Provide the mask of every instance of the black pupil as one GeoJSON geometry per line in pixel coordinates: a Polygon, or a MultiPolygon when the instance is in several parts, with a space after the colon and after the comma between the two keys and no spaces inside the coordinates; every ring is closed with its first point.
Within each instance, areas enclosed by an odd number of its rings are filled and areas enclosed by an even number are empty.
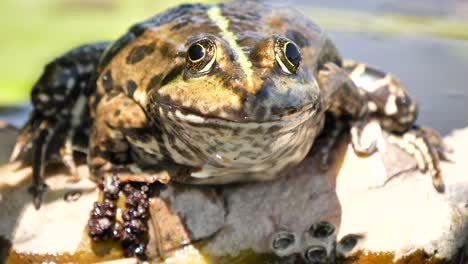
{"type": "Polygon", "coordinates": [[[288,60],[296,67],[299,65],[300,59],[300,54],[298,49],[295,45],[291,43],[287,43],[286,46],[285,50],[285,54],[288,60]]]}
{"type": "Polygon", "coordinates": [[[188,55],[190,59],[190,60],[195,61],[199,60],[199,59],[203,58],[203,57],[205,53],[205,49],[201,46],[197,44],[193,45],[188,49],[188,55]]]}

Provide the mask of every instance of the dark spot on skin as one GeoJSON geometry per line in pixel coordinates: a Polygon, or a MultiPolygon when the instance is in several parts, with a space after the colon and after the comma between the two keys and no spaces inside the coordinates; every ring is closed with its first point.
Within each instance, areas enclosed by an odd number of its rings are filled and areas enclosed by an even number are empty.
{"type": "Polygon", "coordinates": [[[130,43],[136,38],[136,35],[132,32],[127,32],[127,33],[116,41],[103,53],[99,68],[104,68],[114,57],[122,48],[127,46],[130,43]]]}
{"type": "Polygon", "coordinates": [[[162,78],[162,74],[158,74],[154,76],[153,76],[149,82],[149,83],[146,90],[149,91],[156,87],[157,87],[160,82],[162,78]]]}
{"type": "Polygon", "coordinates": [[[156,44],[152,43],[148,45],[140,45],[133,48],[128,56],[126,60],[127,64],[135,64],[154,52],[155,50],[155,45],[156,44]]]}
{"type": "Polygon", "coordinates": [[[175,51],[175,50],[171,44],[164,42],[163,42],[160,48],[160,52],[166,56],[170,57],[174,57],[175,51]]]}
{"type": "Polygon", "coordinates": [[[286,33],[286,37],[290,39],[294,42],[300,47],[305,47],[310,45],[310,43],[307,37],[305,36],[300,32],[293,30],[288,30],[286,33]]]}
{"type": "Polygon", "coordinates": [[[130,102],[127,101],[123,102],[123,106],[126,107],[130,106],[129,105],[129,103],[130,102]]]}
{"type": "Polygon", "coordinates": [[[137,88],[137,84],[132,80],[128,80],[127,85],[127,90],[128,96],[133,97],[133,95],[134,93],[137,88]]]}
{"type": "Polygon", "coordinates": [[[120,110],[116,110],[114,113],[114,117],[118,117],[120,115],[121,111],[120,110]]]}
{"type": "Polygon", "coordinates": [[[112,76],[110,71],[108,69],[102,78],[102,84],[106,92],[112,91],[111,90],[113,86],[113,81],[112,76]]]}
{"type": "Polygon", "coordinates": [[[182,73],[184,69],[184,65],[178,65],[169,72],[164,78],[161,82],[161,86],[162,86],[172,81],[173,80],[182,73]]]}

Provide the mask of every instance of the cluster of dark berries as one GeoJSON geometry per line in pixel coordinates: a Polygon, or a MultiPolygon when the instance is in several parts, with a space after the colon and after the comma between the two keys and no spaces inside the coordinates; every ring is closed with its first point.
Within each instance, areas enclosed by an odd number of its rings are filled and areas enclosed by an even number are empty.
{"type": "Polygon", "coordinates": [[[89,234],[93,241],[102,241],[107,240],[113,237],[114,226],[115,224],[116,206],[113,202],[109,201],[102,202],[95,202],[92,209],[90,217],[88,221],[88,230],[89,234]]]}
{"type": "Polygon", "coordinates": [[[117,177],[115,176],[104,181],[100,186],[103,192],[104,202],[95,202],[88,223],[89,235],[95,242],[111,239],[122,242],[125,257],[137,256],[141,259],[145,259],[145,252],[148,239],[148,228],[147,223],[149,216],[149,209],[148,197],[149,187],[145,184],[126,184],[123,190],[126,200],[125,204],[126,208],[122,214],[123,224],[116,220],[117,202],[121,188],[121,184],[117,177]]]}
{"type": "Polygon", "coordinates": [[[148,228],[147,223],[149,215],[148,212],[149,205],[148,200],[148,193],[149,189],[147,185],[143,184],[137,187],[128,184],[124,187],[123,191],[126,196],[126,209],[123,213],[123,220],[124,220],[122,236],[121,238],[125,256],[136,256],[140,258],[144,258],[146,247],[148,240],[148,228]]]}

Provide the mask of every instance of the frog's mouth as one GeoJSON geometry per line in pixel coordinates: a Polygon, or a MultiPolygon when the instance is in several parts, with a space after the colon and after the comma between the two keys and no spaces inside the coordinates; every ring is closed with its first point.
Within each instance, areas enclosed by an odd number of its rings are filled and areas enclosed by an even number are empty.
{"type": "Polygon", "coordinates": [[[187,123],[193,125],[215,125],[234,128],[239,127],[247,128],[266,127],[278,126],[281,127],[288,127],[301,124],[309,120],[314,116],[318,114],[318,109],[313,105],[309,105],[293,113],[285,115],[277,119],[261,121],[249,120],[248,118],[237,120],[226,119],[209,115],[205,116],[190,110],[179,108],[172,106],[167,106],[161,103],[159,109],[161,115],[167,116],[171,120],[176,122],[187,123]]]}

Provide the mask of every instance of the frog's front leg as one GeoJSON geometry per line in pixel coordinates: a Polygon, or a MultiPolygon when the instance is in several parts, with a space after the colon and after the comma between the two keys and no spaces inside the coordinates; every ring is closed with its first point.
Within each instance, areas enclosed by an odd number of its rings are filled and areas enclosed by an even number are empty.
{"type": "MultiPolygon", "coordinates": [[[[360,135],[363,128],[363,124],[368,121],[369,113],[367,106],[366,98],[360,90],[355,85],[344,70],[340,67],[333,63],[326,63],[319,72],[317,80],[321,89],[323,101],[321,103],[323,109],[326,109],[331,118],[337,122],[348,120],[352,127],[350,130],[358,136],[352,136],[352,143],[353,147],[357,153],[372,153],[375,149],[375,143],[364,145],[361,140],[360,135]]],[[[329,167],[331,160],[329,157],[331,150],[335,144],[335,141],[339,138],[338,133],[335,135],[326,138],[328,142],[325,143],[322,152],[322,162],[321,166],[325,168],[329,167]]],[[[336,126],[343,130],[343,123],[337,123],[336,126]]]]}
{"type": "Polygon", "coordinates": [[[366,99],[369,112],[373,119],[378,120],[382,128],[390,133],[390,141],[397,145],[410,154],[417,160],[419,169],[423,172],[428,171],[432,178],[434,187],[441,193],[444,189],[444,185],[441,174],[439,163],[440,158],[445,158],[445,151],[447,150],[440,138],[434,131],[416,126],[415,123],[417,116],[417,104],[408,94],[402,85],[393,76],[389,74],[363,64],[358,64],[351,62],[346,62],[344,68],[351,78],[359,87],[366,99]]]}
{"type": "Polygon", "coordinates": [[[179,167],[175,166],[167,166],[162,155],[158,153],[151,153],[151,164],[143,166],[140,161],[137,150],[145,150],[157,142],[151,141],[157,132],[153,129],[145,112],[140,105],[121,91],[112,91],[102,97],[96,105],[95,112],[95,121],[92,128],[88,161],[91,173],[101,182],[100,186],[103,192],[103,198],[101,202],[95,203],[88,226],[91,238],[95,241],[114,239],[121,240],[124,247],[126,257],[136,255],[141,257],[145,250],[145,234],[148,211],[148,185],[155,182],[167,183],[170,179],[170,173],[179,167]],[[126,199],[126,209],[120,218],[124,222],[119,222],[116,218],[117,199],[122,188],[126,199]]]}
{"type": "Polygon", "coordinates": [[[151,138],[152,130],[145,112],[134,100],[123,93],[119,92],[112,92],[103,96],[97,104],[95,112],[95,120],[92,129],[89,149],[88,162],[92,175],[100,180],[104,180],[110,177],[117,176],[121,182],[139,182],[152,183],[158,181],[166,184],[169,180],[169,174],[164,168],[160,166],[163,161],[158,161],[157,157],[151,167],[143,168],[136,163],[133,156],[134,152],[131,148],[139,148],[136,144],[132,145],[130,141],[133,135],[138,135],[139,138],[151,138]]]}

